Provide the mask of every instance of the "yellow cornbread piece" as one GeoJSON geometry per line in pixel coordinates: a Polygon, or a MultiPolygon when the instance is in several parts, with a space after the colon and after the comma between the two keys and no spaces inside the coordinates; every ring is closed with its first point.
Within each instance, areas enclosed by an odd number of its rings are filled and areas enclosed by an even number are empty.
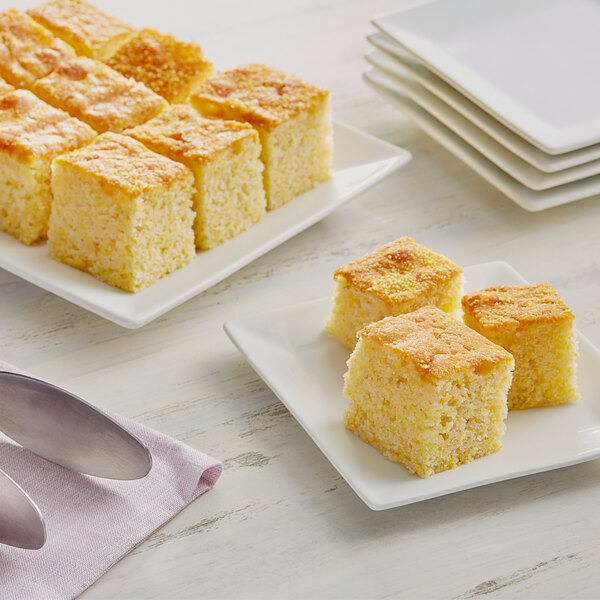
{"type": "Polygon", "coordinates": [[[51,162],[58,155],[79,147],[91,141],[97,134],[89,127],[66,113],[48,105],[27,90],[15,90],[0,96],[0,228],[25,244],[31,244],[45,239],[52,202],[51,181],[51,162]]]}
{"type": "Polygon", "coordinates": [[[388,316],[393,316],[413,311],[431,303],[453,316],[459,317],[463,282],[462,268],[443,256],[417,243],[411,237],[402,237],[366,255],[338,268],[334,273],[334,279],[337,283],[332,311],[326,325],[327,332],[352,350],[357,342],[356,334],[365,325],[388,316]]]}
{"type": "Polygon", "coordinates": [[[250,64],[219,74],[200,85],[190,97],[191,104],[205,116],[247,122],[259,131],[262,148],[261,158],[265,166],[264,181],[268,210],[276,209],[288,202],[296,196],[331,177],[332,143],[332,130],[330,112],[330,91],[307,83],[298,77],[258,64],[250,64]]]}
{"type": "Polygon", "coordinates": [[[111,55],[129,36],[135,32],[134,28],[117,18],[104,12],[92,5],[82,0],[50,0],[40,5],[29,9],[27,13],[56,36],[71,45],[78,54],[101,60],[111,55]]]}
{"type": "Polygon", "coordinates": [[[348,362],[348,369],[344,377],[344,393],[350,400],[344,415],[346,427],[389,459],[402,464],[412,473],[426,477],[500,450],[507,412],[507,395],[515,362],[509,353],[432,305],[408,314],[385,318],[360,330],[358,343],[348,362]]]}
{"type": "Polygon", "coordinates": [[[35,80],[50,73],[64,62],[76,56],[72,48],[52,35],[49,31],[37,23],[27,15],[14,9],[0,13],[0,75],[9,83],[18,87],[31,87],[35,80]]]}
{"type": "Polygon", "coordinates": [[[52,166],[52,188],[54,199],[48,235],[51,257],[86,272],[110,284],[131,292],[136,292],[154,283],[161,277],[190,262],[195,252],[192,225],[194,216],[191,206],[193,175],[185,166],[152,152],[135,139],[113,133],[99,135],[88,147],[57,157],[52,166]]]}
{"type": "Polygon", "coordinates": [[[120,132],[129,127],[133,127],[155,116],[167,104],[165,100],[141,84],[125,77],[99,61],[84,57],[78,57],[61,65],[53,72],[35,82],[32,87],[34,93],[50,104],[64,110],[88,124],[100,133],[107,131],[120,132]]]}
{"type": "Polygon", "coordinates": [[[195,177],[196,188],[193,207],[196,213],[194,226],[196,246],[201,249],[210,249],[244,231],[261,219],[265,212],[265,196],[262,184],[262,164],[259,157],[261,149],[257,132],[251,126],[238,122],[203,118],[190,105],[171,105],[155,118],[146,123],[125,132],[143,143],[152,150],[184,164],[191,169],[195,177]]]}
{"type": "Polygon", "coordinates": [[[132,36],[106,61],[109,66],[126,76],[141,82],[171,103],[185,102],[192,90],[214,73],[214,66],[204,55],[200,46],[193,42],[183,42],[169,34],[162,34],[152,29],[141,30],[132,36]]]}
{"type": "Polygon", "coordinates": [[[465,295],[462,301],[465,323],[492,341],[502,346],[514,356],[516,365],[513,382],[508,397],[508,409],[520,409],[577,402],[579,396],[576,377],[577,346],[574,314],[549,282],[531,285],[497,286],[465,295]]]}

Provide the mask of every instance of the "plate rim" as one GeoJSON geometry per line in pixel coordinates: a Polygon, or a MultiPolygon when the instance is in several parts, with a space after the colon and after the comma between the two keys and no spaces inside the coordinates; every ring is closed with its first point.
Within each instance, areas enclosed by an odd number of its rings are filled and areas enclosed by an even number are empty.
{"type": "MultiPolygon", "coordinates": [[[[391,103],[401,105],[396,107],[409,114],[409,118],[415,122],[419,128],[458,158],[506,196],[527,211],[534,212],[545,210],[597,196],[600,192],[600,182],[599,189],[591,192],[575,193],[571,192],[566,198],[557,195],[557,188],[538,191],[531,190],[517,181],[484,156],[475,148],[463,140],[446,126],[410,99],[394,88],[390,89],[390,84],[376,81],[378,76],[390,80],[386,75],[374,68],[362,74],[366,81],[374,90],[391,103]],[[431,121],[426,125],[422,125],[422,120],[431,121]],[[412,108],[409,104],[415,104],[416,110],[412,108]],[[417,112],[418,116],[413,116],[413,112],[417,112]],[[424,112],[424,117],[418,114],[424,112]]],[[[586,180],[581,180],[557,186],[563,188],[581,185],[586,180]]]]}
{"type": "MultiPolygon", "coordinates": [[[[507,104],[495,98],[498,93],[503,94],[502,90],[494,86],[493,82],[487,81],[478,73],[468,69],[467,81],[475,81],[475,85],[467,85],[464,75],[457,77],[451,73],[456,71],[455,60],[446,56],[430,39],[424,40],[415,39],[410,32],[406,32],[409,39],[408,43],[401,41],[385,21],[406,12],[418,12],[424,7],[443,3],[438,0],[415,6],[410,6],[403,10],[394,10],[372,17],[371,22],[376,28],[395,40],[395,42],[427,66],[431,71],[458,90],[464,95],[510,129],[544,152],[553,155],[557,155],[600,143],[600,124],[596,129],[596,133],[592,136],[588,135],[579,139],[572,133],[566,134],[548,123],[540,130],[536,128],[532,130],[526,126],[532,121],[522,116],[515,121],[504,115],[495,107],[507,104]],[[486,85],[493,89],[491,95],[484,93],[482,98],[468,88],[486,89],[486,85]]],[[[531,114],[526,108],[525,112],[531,114]]],[[[582,128],[581,123],[577,129],[582,128]]]]}
{"type": "Polygon", "coordinates": [[[374,48],[385,54],[397,63],[401,64],[420,85],[435,95],[518,156],[543,172],[552,173],[595,161],[600,161],[600,143],[558,155],[551,155],[538,148],[507,127],[492,115],[473,102],[458,90],[432,72],[414,56],[400,48],[391,38],[381,31],[367,35],[367,39],[374,48]],[[405,53],[433,78],[438,79],[439,83],[451,90],[450,94],[458,96],[453,101],[444,90],[439,88],[437,82],[428,80],[389,48],[386,44],[405,53]],[[472,109],[480,112],[481,116],[474,115],[472,109]],[[503,128],[505,131],[498,130],[497,127],[503,128]],[[585,156],[586,152],[590,152],[590,156],[585,156]],[[490,120],[491,126],[485,122],[490,120]],[[595,154],[591,151],[595,148],[595,154]]]}
{"type": "Polygon", "coordinates": [[[394,58],[379,49],[370,49],[365,54],[365,61],[384,74],[398,87],[398,91],[404,94],[419,106],[506,173],[526,187],[534,191],[541,191],[590,178],[600,175],[600,158],[581,164],[549,172],[540,169],[522,157],[468,117],[425,87],[418,81],[407,75],[402,75],[388,68],[386,61],[397,62],[394,58]]]}

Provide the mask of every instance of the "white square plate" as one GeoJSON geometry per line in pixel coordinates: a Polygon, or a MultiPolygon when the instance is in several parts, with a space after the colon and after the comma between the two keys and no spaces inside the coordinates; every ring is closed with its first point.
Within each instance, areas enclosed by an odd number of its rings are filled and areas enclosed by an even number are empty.
{"type": "Polygon", "coordinates": [[[533,144],[550,154],[558,154],[600,142],[600,120],[597,113],[600,100],[600,80],[596,75],[598,71],[600,4],[597,0],[443,0],[374,19],[375,25],[416,56],[432,70],[533,144]]]}
{"type": "Polygon", "coordinates": [[[600,175],[545,190],[535,191],[522,184],[499,168],[476,149],[458,136],[442,123],[405,95],[399,91],[394,81],[386,74],[378,70],[373,70],[363,74],[366,80],[383,98],[400,109],[426,133],[472,168],[485,179],[526,210],[535,212],[593,196],[600,193],[600,175]]]}
{"type": "MultiPolygon", "coordinates": [[[[324,332],[324,325],[332,304],[327,297],[302,304],[228,322],[225,326],[226,332],[248,361],[290,411],[325,455],[364,502],[374,510],[383,510],[487,484],[571,465],[600,457],[600,403],[597,374],[600,370],[600,352],[583,337],[579,336],[580,351],[578,370],[581,399],[577,404],[509,412],[502,451],[425,479],[411,475],[400,465],[388,460],[345,428],[342,419],[347,400],[342,395],[343,376],[349,352],[324,332]]],[[[495,285],[524,284],[524,279],[505,262],[493,262],[465,268],[466,288],[471,291],[495,285]]],[[[329,284],[321,282],[323,295],[329,293],[329,284]]]]}
{"type": "Polygon", "coordinates": [[[430,92],[403,71],[397,60],[380,51],[372,50],[365,55],[366,60],[377,69],[386,74],[399,90],[485,156],[504,171],[528,188],[538,191],[577,181],[600,174],[600,160],[549,173],[542,171],[525,161],[438,97],[430,92]]]}
{"type": "Polygon", "coordinates": [[[198,253],[190,264],[170,274],[140,293],[132,294],[110,286],[85,273],[50,259],[47,244],[31,247],[22,244],[0,231],[0,267],[34,284],[122,326],[130,328],[140,327],[219,282],[257,258],[325,217],[346,202],[410,160],[411,154],[405,150],[343,125],[334,123],[335,150],[332,179],[301,195],[280,209],[270,212],[257,224],[242,234],[211,250],[198,253]]]}
{"type": "Polygon", "coordinates": [[[559,155],[550,155],[531,144],[503,124],[432,72],[412,55],[395,43],[387,36],[381,33],[366,36],[370,43],[396,61],[396,67],[400,73],[413,79],[498,142],[524,160],[544,172],[554,172],[588,163],[587,168],[594,169],[600,162],[600,143],[559,155]]]}

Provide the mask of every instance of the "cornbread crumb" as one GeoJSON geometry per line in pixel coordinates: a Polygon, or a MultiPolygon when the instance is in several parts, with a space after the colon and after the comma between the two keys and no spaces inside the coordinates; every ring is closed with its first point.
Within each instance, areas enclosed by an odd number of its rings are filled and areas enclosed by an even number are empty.
{"type": "Polygon", "coordinates": [[[514,356],[516,365],[513,382],[508,398],[508,409],[522,409],[576,402],[579,397],[576,378],[577,345],[574,314],[549,282],[531,285],[497,286],[465,295],[462,301],[465,323],[492,341],[502,346],[514,356]]]}
{"type": "Polygon", "coordinates": [[[59,39],[55,38],[49,31],[37,23],[27,15],[14,9],[10,9],[0,13],[0,75],[9,83],[18,87],[30,87],[35,80],[48,74],[65,61],[75,57],[75,53],[72,48],[59,39]]]}
{"type": "Polygon", "coordinates": [[[86,144],[94,138],[95,132],[88,126],[65,113],[48,105],[27,90],[15,90],[0,96],[0,228],[25,244],[32,244],[45,238],[52,202],[51,185],[51,161],[58,155],[86,144]]]}
{"type": "Polygon", "coordinates": [[[100,133],[107,131],[118,133],[129,127],[133,127],[155,116],[166,104],[165,100],[141,84],[125,77],[99,61],[84,57],[78,57],[58,67],[48,75],[38,80],[33,84],[32,89],[38,96],[50,104],[66,111],[72,115],[87,123],[100,133]]]}
{"type": "Polygon", "coordinates": [[[367,326],[359,332],[359,341],[348,362],[348,369],[344,377],[344,393],[350,400],[344,415],[346,427],[389,459],[402,464],[412,473],[426,477],[500,450],[507,409],[506,399],[515,362],[509,353],[432,305],[408,314],[387,318],[367,326]]]}
{"type": "Polygon", "coordinates": [[[202,118],[191,106],[182,104],[169,107],[152,120],[126,132],[152,150],[184,164],[194,172],[196,187],[193,207],[196,214],[194,228],[197,248],[210,249],[244,231],[261,219],[265,212],[265,196],[262,184],[262,164],[259,158],[261,149],[257,132],[247,124],[237,122],[202,118]]]}
{"type": "Polygon", "coordinates": [[[141,30],[132,36],[106,61],[109,66],[126,76],[141,82],[171,103],[180,103],[186,100],[194,88],[214,74],[214,67],[211,61],[207,60],[199,46],[193,42],[183,42],[172,36],[147,28],[141,30]]]}
{"type": "Polygon", "coordinates": [[[58,37],[72,46],[78,54],[101,60],[109,56],[135,31],[133,27],[111,15],[82,0],[50,0],[40,5],[27,10],[28,14],[58,37]]]}
{"type": "Polygon", "coordinates": [[[459,317],[463,282],[462,268],[443,256],[417,243],[411,237],[402,237],[366,255],[338,268],[333,275],[337,284],[332,311],[326,325],[327,332],[352,350],[357,342],[356,334],[363,326],[386,317],[407,313],[429,304],[435,305],[453,316],[459,317]]]}
{"type": "Polygon", "coordinates": [[[52,186],[54,201],[48,234],[51,257],[88,273],[110,284],[134,293],[154,283],[161,277],[190,262],[195,254],[192,226],[194,215],[190,205],[193,188],[193,174],[184,166],[149,150],[139,142],[129,137],[111,133],[99,135],[89,146],[56,158],[52,167],[52,186]]]}
{"type": "Polygon", "coordinates": [[[332,134],[329,91],[307,83],[298,77],[258,64],[249,64],[220,74],[201,84],[190,97],[191,104],[205,116],[242,121],[251,124],[259,132],[262,148],[261,158],[265,166],[264,181],[268,210],[276,209],[288,202],[297,195],[312,188],[331,177],[332,143],[332,134]]]}

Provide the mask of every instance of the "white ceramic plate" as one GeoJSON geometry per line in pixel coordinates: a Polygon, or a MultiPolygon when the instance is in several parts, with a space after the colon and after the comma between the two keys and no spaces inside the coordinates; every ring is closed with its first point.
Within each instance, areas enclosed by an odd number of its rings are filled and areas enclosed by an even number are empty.
{"type": "Polygon", "coordinates": [[[0,267],[5,269],[34,284],[122,326],[129,328],[140,327],[217,283],[273,248],[312,225],[358,194],[410,160],[411,154],[405,150],[348,127],[335,123],[334,128],[335,149],[334,156],[334,174],[331,180],[298,197],[280,209],[270,212],[257,224],[242,234],[214,249],[198,253],[192,263],[165,277],[152,286],[137,294],[130,294],[99,281],[87,274],[50,259],[46,244],[31,248],[22,244],[0,231],[0,267]]]}
{"type": "MultiPolygon", "coordinates": [[[[290,411],[325,455],[364,502],[374,510],[387,509],[483,485],[583,462],[600,456],[600,402],[597,377],[600,367],[600,353],[580,335],[579,382],[582,398],[578,404],[510,412],[502,451],[424,480],[410,474],[400,465],[390,461],[345,429],[342,418],[347,401],[342,394],[342,380],[349,352],[325,333],[323,327],[331,306],[330,299],[323,298],[306,303],[232,321],[224,325],[227,333],[252,366],[290,411]]],[[[465,270],[467,290],[471,291],[494,285],[524,283],[523,278],[506,263],[496,262],[469,267],[465,270]]],[[[317,290],[326,295],[332,288],[329,279],[318,282],[317,290]]]]}
{"type": "Polygon", "coordinates": [[[377,69],[364,74],[365,79],[381,96],[404,112],[425,132],[472,168],[485,179],[526,210],[535,212],[589,197],[600,193],[600,175],[546,190],[534,191],[520,183],[500,169],[477,150],[468,144],[439,121],[406,96],[400,93],[391,78],[377,69]]]}
{"type": "Polygon", "coordinates": [[[395,43],[387,36],[380,32],[366,37],[374,46],[395,60],[396,73],[413,79],[490,136],[515,154],[541,171],[550,173],[582,165],[581,177],[595,174],[600,167],[600,143],[559,155],[550,155],[531,144],[493,117],[428,69],[413,56],[395,43]],[[584,167],[584,163],[591,163],[584,167]]]}
{"type": "Polygon", "coordinates": [[[600,80],[597,76],[600,52],[600,3],[596,0],[443,0],[374,19],[374,24],[417,57],[431,69],[530,142],[549,154],[558,154],[600,142],[600,80]]]}

